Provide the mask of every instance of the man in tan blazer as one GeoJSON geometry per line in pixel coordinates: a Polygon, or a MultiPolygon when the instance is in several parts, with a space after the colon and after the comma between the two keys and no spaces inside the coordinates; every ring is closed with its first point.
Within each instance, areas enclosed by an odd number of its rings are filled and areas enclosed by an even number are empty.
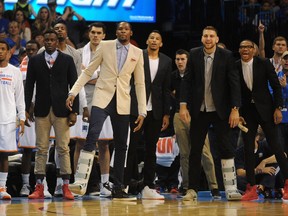
{"type": "Polygon", "coordinates": [[[80,154],[77,170],[75,176],[75,182],[69,186],[70,190],[75,193],[81,195],[85,194],[87,185],[93,162],[95,150],[95,144],[98,138],[105,120],[108,115],[110,116],[113,130],[115,145],[114,172],[114,184],[112,192],[113,199],[132,200],[123,190],[123,180],[124,166],[127,147],[127,140],[129,124],[130,106],[130,80],[133,74],[138,104],[139,115],[136,121],[138,125],[134,131],[140,130],[146,115],[146,99],[142,50],[141,50],[130,43],[130,38],[132,35],[131,25],[126,22],[120,22],[117,26],[116,32],[117,40],[103,41],[99,44],[94,58],[86,69],[82,73],[69,93],[66,103],[67,108],[71,109],[75,97],[83,86],[88,82],[96,69],[100,66],[100,73],[95,88],[92,105],[89,130],[84,147],[80,154]]]}

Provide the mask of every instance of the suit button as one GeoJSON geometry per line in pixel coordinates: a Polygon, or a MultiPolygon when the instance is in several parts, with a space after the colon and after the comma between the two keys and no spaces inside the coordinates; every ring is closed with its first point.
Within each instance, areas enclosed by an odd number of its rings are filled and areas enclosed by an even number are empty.
{"type": "Polygon", "coordinates": [[[116,88],[116,85],[113,86],[116,88]]]}

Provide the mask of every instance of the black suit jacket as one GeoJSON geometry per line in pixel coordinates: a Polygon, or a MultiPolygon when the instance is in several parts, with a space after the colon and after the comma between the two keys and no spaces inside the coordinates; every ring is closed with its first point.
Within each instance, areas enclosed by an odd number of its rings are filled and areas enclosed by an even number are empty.
{"type": "MultiPolygon", "coordinates": [[[[143,50],[144,66],[145,79],[146,97],[146,103],[147,103],[151,92],[152,94],[152,109],[153,115],[155,119],[162,119],[164,115],[170,115],[170,87],[172,68],[172,61],[169,57],[162,53],[159,53],[159,63],[157,73],[152,83],[151,80],[149,59],[147,50],[143,50]]],[[[135,95],[135,91],[133,87],[131,89],[131,114],[136,116],[138,115],[137,106],[137,101],[135,95]]]]}
{"type": "MultiPolygon", "coordinates": [[[[216,109],[217,113],[222,120],[228,118],[232,108],[235,106],[240,107],[241,103],[241,99],[240,80],[239,75],[235,67],[235,61],[231,52],[227,50],[220,48],[216,48],[213,62],[213,66],[211,82],[211,90],[213,99],[216,109]]],[[[190,56],[188,62],[188,66],[189,76],[182,82],[180,91],[180,102],[186,102],[190,104],[189,108],[191,117],[196,119],[200,111],[201,106],[204,99],[205,87],[205,69],[204,54],[203,47],[198,47],[190,50],[190,56]]]]}
{"type": "MultiPolygon", "coordinates": [[[[59,51],[58,56],[55,61],[53,67],[50,69],[47,64],[45,58],[45,51],[30,58],[28,64],[27,75],[25,89],[25,97],[26,111],[28,111],[31,103],[34,88],[34,84],[36,84],[36,95],[34,112],[36,117],[43,117],[47,116],[50,110],[51,106],[56,117],[66,117],[71,113],[66,107],[66,100],[68,95],[69,89],[71,89],[77,79],[77,73],[75,65],[73,60],[71,56],[65,54],[59,51]]],[[[73,104],[73,108],[72,112],[79,112],[79,101],[78,97],[76,97],[73,104]]]]}
{"type": "Polygon", "coordinates": [[[240,78],[241,83],[242,99],[242,104],[241,113],[245,113],[245,109],[249,109],[252,99],[254,102],[257,110],[261,117],[265,121],[270,120],[273,115],[275,108],[282,106],[283,101],[282,96],[281,87],[277,76],[274,68],[269,59],[265,59],[258,57],[254,57],[253,62],[253,81],[252,92],[248,88],[244,80],[242,68],[241,60],[237,60],[236,64],[240,78]],[[270,93],[268,86],[268,80],[273,90],[273,97],[270,93]]]}

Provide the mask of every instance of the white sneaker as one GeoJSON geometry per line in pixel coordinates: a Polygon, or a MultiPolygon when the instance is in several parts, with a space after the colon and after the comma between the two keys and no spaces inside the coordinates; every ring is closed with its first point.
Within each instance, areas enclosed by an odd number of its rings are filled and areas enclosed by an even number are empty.
{"type": "Polygon", "coordinates": [[[85,195],[85,194],[87,190],[87,181],[83,181],[79,180],[80,181],[76,181],[72,184],[69,184],[69,188],[72,193],[80,195],[85,195]]]}
{"type": "Polygon", "coordinates": [[[106,198],[111,197],[112,193],[111,190],[112,192],[112,188],[113,186],[111,182],[106,182],[104,183],[100,183],[100,197],[106,198]]]}
{"type": "Polygon", "coordinates": [[[62,185],[60,184],[56,186],[55,189],[54,193],[54,197],[63,197],[63,194],[62,185]]]}
{"type": "Polygon", "coordinates": [[[44,195],[44,198],[47,199],[52,199],[52,196],[48,190],[48,187],[46,179],[44,179],[42,183],[44,186],[44,193],[43,191],[44,195]]]}
{"type": "Polygon", "coordinates": [[[20,194],[21,197],[28,197],[30,195],[31,189],[30,185],[26,184],[24,184],[21,189],[20,194]]]}
{"type": "Polygon", "coordinates": [[[151,189],[147,186],[145,186],[141,193],[142,197],[142,199],[160,200],[164,200],[164,196],[159,194],[155,189],[151,189]]]}
{"type": "Polygon", "coordinates": [[[184,201],[192,201],[197,199],[197,192],[196,194],[195,190],[191,189],[188,189],[186,194],[183,198],[184,201]]]}
{"type": "Polygon", "coordinates": [[[5,187],[0,187],[0,199],[3,200],[11,200],[11,195],[8,193],[7,192],[5,187]]]}

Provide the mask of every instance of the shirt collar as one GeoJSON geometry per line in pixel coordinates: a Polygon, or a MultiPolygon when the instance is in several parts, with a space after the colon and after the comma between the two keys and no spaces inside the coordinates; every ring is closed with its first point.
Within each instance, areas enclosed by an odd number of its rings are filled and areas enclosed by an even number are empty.
{"type": "Polygon", "coordinates": [[[116,48],[119,49],[122,47],[125,47],[127,51],[129,49],[130,43],[129,43],[125,45],[121,44],[117,38],[116,43],[116,48]]]}
{"type": "Polygon", "coordinates": [[[242,65],[246,65],[245,64],[249,66],[252,66],[253,62],[253,57],[249,62],[245,62],[241,60],[242,65]]]}
{"type": "Polygon", "coordinates": [[[206,53],[204,49],[203,48],[204,56],[207,58],[209,55],[213,60],[214,58],[215,54],[215,50],[214,52],[210,54],[206,53]]]}
{"type": "Polygon", "coordinates": [[[57,50],[55,50],[51,55],[47,53],[45,50],[45,59],[47,59],[51,56],[53,56],[51,57],[55,60],[57,58],[59,51],[57,50]]]}

